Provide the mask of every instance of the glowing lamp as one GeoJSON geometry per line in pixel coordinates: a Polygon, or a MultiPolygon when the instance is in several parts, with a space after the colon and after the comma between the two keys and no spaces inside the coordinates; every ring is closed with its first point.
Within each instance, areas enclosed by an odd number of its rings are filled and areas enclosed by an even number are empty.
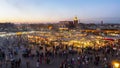
{"type": "Polygon", "coordinates": [[[120,63],[118,62],[112,62],[113,68],[120,68],[120,63]]]}

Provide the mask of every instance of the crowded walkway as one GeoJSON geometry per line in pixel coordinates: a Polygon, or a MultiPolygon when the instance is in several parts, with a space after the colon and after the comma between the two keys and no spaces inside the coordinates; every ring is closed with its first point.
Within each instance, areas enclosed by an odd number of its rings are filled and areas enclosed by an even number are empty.
{"type": "Polygon", "coordinates": [[[5,39],[4,46],[0,46],[0,68],[113,68],[111,64],[112,61],[115,60],[120,60],[119,56],[120,56],[119,46],[115,44],[113,45],[107,45],[103,47],[98,48],[96,49],[92,47],[81,48],[75,47],[72,44],[71,46],[65,45],[60,43],[59,45],[51,45],[49,46],[44,43],[38,44],[33,44],[27,43],[27,41],[22,38],[24,37],[14,37],[11,39],[5,39]],[[9,41],[11,40],[12,42],[9,41]]]}

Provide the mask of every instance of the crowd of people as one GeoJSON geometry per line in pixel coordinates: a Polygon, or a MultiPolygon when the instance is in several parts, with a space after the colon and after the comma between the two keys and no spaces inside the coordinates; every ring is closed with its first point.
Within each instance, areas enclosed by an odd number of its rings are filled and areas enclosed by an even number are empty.
{"type": "MultiPolygon", "coordinates": [[[[119,49],[115,48],[116,47],[115,45],[113,46],[107,45],[98,49],[97,49],[90,47],[82,48],[77,48],[72,45],[71,46],[60,44],[58,46],[54,45],[48,46],[46,44],[38,45],[33,45],[27,44],[29,45],[22,45],[20,42],[19,45],[14,43],[14,46],[11,45],[10,47],[8,44],[8,47],[1,46],[0,51],[0,68],[4,67],[9,68],[22,68],[24,62],[26,64],[24,64],[26,68],[33,68],[31,62],[35,62],[33,66],[35,66],[34,68],[41,68],[41,65],[47,64],[48,65],[53,64],[53,65],[58,63],[58,67],[55,68],[94,68],[92,67],[101,68],[112,68],[111,63],[111,62],[114,58],[118,58],[119,54],[120,56],[119,49]],[[58,60],[60,61],[57,61],[58,60]]],[[[16,41],[18,41],[17,39],[16,41]]]]}

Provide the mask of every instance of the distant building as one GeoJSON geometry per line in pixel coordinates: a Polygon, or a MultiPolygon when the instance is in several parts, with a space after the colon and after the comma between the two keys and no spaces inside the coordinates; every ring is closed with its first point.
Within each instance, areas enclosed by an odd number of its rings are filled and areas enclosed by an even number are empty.
{"type": "Polygon", "coordinates": [[[73,21],[60,21],[58,27],[61,28],[73,28],[74,26],[73,21]]]}
{"type": "Polygon", "coordinates": [[[102,20],[101,23],[102,26],[104,24],[102,20]]]}
{"type": "Polygon", "coordinates": [[[78,25],[78,18],[76,17],[75,16],[73,22],[75,27],[79,26],[78,25]]]}
{"type": "Polygon", "coordinates": [[[17,29],[15,24],[11,23],[0,23],[0,31],[16,31],[17,29]]]}
{"type": "Polygon", "coordinates": [[[78,18],[76,17],[74,17],[73,21],[60,21],[59,24],[59,28],[67,28],[72,29],[78,27],[79,23],[78,22],[78,18]]]}

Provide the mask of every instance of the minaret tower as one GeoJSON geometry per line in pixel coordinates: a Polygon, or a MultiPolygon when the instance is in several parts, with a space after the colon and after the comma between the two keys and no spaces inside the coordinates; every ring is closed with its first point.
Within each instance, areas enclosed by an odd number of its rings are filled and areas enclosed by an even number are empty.
{"type": "Polygon", "coordinates": [[[74,21],[73,22],[75,27],[79,26],[78,25],[78,18],[76,17],[74,17],[74,21]]]}

